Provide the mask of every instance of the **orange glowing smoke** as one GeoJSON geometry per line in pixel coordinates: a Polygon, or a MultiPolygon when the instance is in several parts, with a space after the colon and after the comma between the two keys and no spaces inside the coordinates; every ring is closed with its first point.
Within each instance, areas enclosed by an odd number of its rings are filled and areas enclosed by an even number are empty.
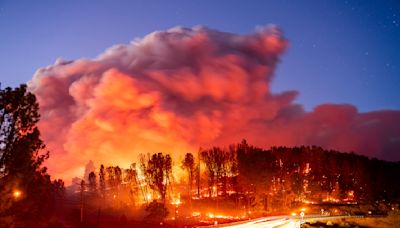
{"type": "MultiPolygon", "coordinates": [[[[219,138],[227,131],[240,131],[248,121],[278,110],[274,101],[263,99],[268,93],[268,83],[280,55],[286,47],[286,42],[275,28],[259,29],[254,35],[244,36],[220,32],[203,27],[190,28],[174,28],[164,32],[156,32],[129,44],[112,47],[97,58],[92,60],[82,59],[70,62],[59,60],[54,65],[38,70],[30,84],[31,88],[38,97],[42,115],[40,128],[52,154],[48,164],[50,172],[68,180],[74,176],[80,176],[88,160],[92,160],[97,164],[117,164],[125,167],[137,159],[138,153],[157,152],[173,153],[177,157],[187,152],[196,152],[201,145],[209,145],[219,138]],[[265,111],[257,109],[260,105],[266,107],[265,111]]],[[[244,135],[238,135],[235,139],[240,140],[244,135]]]]}
{"type": "Polygon", "coordinates": [[[238,142],[245,138],[251,143],[259,146],[316,144],[330,148],[359,151],[365,153],[384,153],[382,149],[392,150],[400,145],[400,126],[393,121],[400,122],[400,113],[394,112],[358,113],[355,107],[348,105],[322,105],[309,114],[293,101],[297,94],[296,90],[276,94],[270,92],[270,83],[280,56],[286,50],[287,42],[276,27],[259,27],[253,35],[242,35],[227,33],[203,27],[187,28],[176,27],[166,31],[155,32],[125,45],[116,45],[94,59],[80,59],[73,61],[58,60],[55,64],[38,70],[30,83],[30,89],[37,95],[41,110],[40,129],[51,153],[47,165],[51,174],[68,181],[75,176],[82,176],[85,164],[92,159],[97,167],[101,164],[127,167],[137,159],[139,153],[169,152],[174,155],[175,163],[179,163],[185,152],[197,152],[199,146],[222,145],[238,142]]]}

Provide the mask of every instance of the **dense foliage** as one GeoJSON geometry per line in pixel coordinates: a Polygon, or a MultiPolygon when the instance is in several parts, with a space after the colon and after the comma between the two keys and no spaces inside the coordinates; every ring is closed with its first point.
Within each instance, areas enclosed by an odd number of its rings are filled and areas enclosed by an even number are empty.
{"type": "Polygon", "coordinates": [[[323,191],[331,193],[335,190],[338,198],[346,198],[345,192],[354,191],[355,199],[361,200],[396,200],[400,199],[400,183],[396,181],[400,172],[400,162],[390,162],[374,159],[352,153],[343,153],[331,150],[325,150],[320,147],[295,147],[291,148],[285,147],[273,147],[269,150],[263,150],[249,146],[245,141],[237,146],[239,170],[242,179],[247,179],[253,177],[252,173],[258,172],[262,179],[254,181],[255,184],[269,183],[278,179],[285,180],[290,183],[287,188],[301,193],[302,189],[297,186],[299,181],[302,183],[307,182],[310,192],[323,191]]]}
{"type": "MultiPolygon", "coordinates": [[[[189,183],[185,189],[189,189],[188,194],[200,198],[231,198],[238,204],[249,208],[257,206],[259,210],[278,212],[283,208],[294,207],[305,202],[324,203],[339,203],[348,202],[369,203],[378,201],[385,202],[395,202],[400,200],[400,183],[396,181],[400,171],[400,163],[383,161],[351,153],[343,153],[314,146],[310,147],[273,147],[267,150],[252,146],[244,142],[224,148],[215,147],[199,151],[200,160],[196,160],[192,154],[187,153],[182,161],[182,169],[187,171],[189,183]],[[202,176],[196,180],[199,190],[192,192],[193,175],[202,176]],[[202,170],[194,169],[200,161],[202,170]]],[[[147,200],[159,198],[163,203],[167,197],[173,197],[174,193],[166,186],[173,184],[174,174],[171,169],[171,158],[167,155],[157,153],[150,156],[141,155],[140,170],[136,170],[136,163],[126,170],[115,167],[107,167],[101,166],[99,175],[100,185],[105,182],[111,198],[115,195],[122,197],[123,194],[115,193],[116,191],[122,193],[126,187],[131,202],[142,202],[151,203],[147,200]],[[119,180],[117,186],[113,184],[115,179],[119,180]],[[114,170],[114,172],[105,172],[101,170],[114,170]],[[117,176],[111,174],[117,172],[117,176]]]]}
{"type": "Polygon", "coordinates": [[[0,226],[27,226],[36,227],[46,224],[50,221],[54,211],[55,201],[59,193],[61,193],[63,188],[63,182],[59,180],[52,183],[46,169],[42,164],[50,154],[44,150],[45,146],[43,142],[40,138],[40,133],[36,125],[39,120],[38,104],[34,95],[27,91],[26,84],[14,89],[6,88],[0,91],[0,226]]]}

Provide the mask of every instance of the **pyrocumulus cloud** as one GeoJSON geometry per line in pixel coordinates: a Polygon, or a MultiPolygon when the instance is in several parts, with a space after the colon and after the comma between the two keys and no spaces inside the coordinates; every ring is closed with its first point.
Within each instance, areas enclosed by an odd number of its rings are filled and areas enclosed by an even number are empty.
{"type": "Polygon", "coordinates": [[[294,146],[299,145],[317,145],[330,149],[337,149],[392,160],[400,160],[400,111],[383,111],[359,113],[353,105],[322,104],[309,113],[300,105],[293,102],[297,95],[296,90],[275,94],[270,91],[270,84],[280,57],[287,47],[287,42],[275,26],[257,28],[251,35],[241,35],[223,32],[203,27],[186,28],[178,27],[165,31],[158,31],[124,45],[113,46],[94,59],[80,59],[72,61],[57,60],[55,64],[38,70],[30,83],[31,90],[37,95],[41,110],[40,129],[51,153],[51,157],[47,165],[52,174],[68,181],[75,176],[82,176],[85,164],[91,159],[96,164],[127,166],[137,159],[138,153],[167,152],[179,157],[186,152],[196,152],[200,146],[225,145],[238,142],[245,138],[251,143],[263,147],[278,145],[294,146]]]}

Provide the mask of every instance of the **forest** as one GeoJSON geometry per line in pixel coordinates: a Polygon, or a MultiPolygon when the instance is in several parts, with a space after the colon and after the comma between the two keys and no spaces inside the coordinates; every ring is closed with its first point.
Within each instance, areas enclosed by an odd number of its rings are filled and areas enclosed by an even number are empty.
{"type": "MultiPolygon", "coordinates": [[[[187,153],[182,161],[175,162],[186,172],[186,177],[180,180],[176,178],[172,170],[172,160],[169,154],[156,153],[152,155],[141,155],[138,163],[133,163],[129,169],[122,169],[117,166],[105,167],[101,165],[99,173],[91,172],[88,177],[88,185],[93,192],[103,192],[107,191],[114,192],[126,187],[138,201],[145,201],[156,198],[163,201],[167,198],[173,198],[174,193],[171,189],[185,181],[187,184],[186,188],[192,197],[225,197],[234,195],[238,197],[245,194],[251,193],[259,197],[264,196],[271,196],[274,206],[288,206],[308,200],[314,202],[331,202],[348,201],[364,203],[382,200],[387,201],[394,201],[400,199],[400,183],[395,181],[400,171],[400,164],[374,159],[352,153],[344,153],[315,146],[289,147],[273,147],[267,150],[251,146],[244,139],[241,143],[232,145],[226,148],[215,147],[198,151],[198,159],[191,153],[187,153]],[[280,202],[282,205],[276,203],[284,198],[287,202],[280,202]],[[97,187],[97,178],[99,182],[97,187]]],[[[265,200],[265,209],[268,207],[265,200]]]]}
{"type": "Polygon", "coordinates": [[[191,218],[201,214],[211,218],[241,218],[259,215],[279,215],[307,206],[314,212],[325,207],[326,213],[341,214],[365,214],[365,207],[383,215],[399,202],[400,184],[395,180],[400,171],[400,164],[373,159],[351,153],[344,153],[315,146],[289,147],[273,147],[267,150],[251,146],[244,140],[240,143],[231,145],[225,148],[215,147],[208,149],[200,149],[196,154],[188,153],[181,160],[175,161],[170,154],[157,153],[139,155],[138,162],[125,169],[115,166],[100,166],[98,172],[86,170],[88,174],[75,189],[75,202],[85,201],[88,211],[97,212],[87,216],[94,224],[98,218],[100,209],[105,206],[140,220],[157,224],[167,218],[178,219],[177,207],[186,208],[178,215],[184,218],[191,218]],[[82,193],[87,198],[82,200],[82,193]],[[174,165],[178,171],[174,172],[174,165]],[[147,212],[143,216],[143,209],[147,212]]]}
{"type": "MultiPolygon", "coordinates": [[[[400,184],[397,180],[400,170],[400,162],[388,162],[355,154],[329,150],[316,146],[307,146],[293,147],[278,146],[265,149],[250,145],[246,140],[224,147],[201,148],[197,151],[186,153],[182,158],[175,154],[157,153],[142,154],[128,167],[119,167],[119,164],[94,166],[92,161],[90,168],[70,186],[65,187],[62,180],[52,179],[43,163],[50,155],[41,139],[37,124],[40,119],[39,107],[34,95],[23,85],[15,89],[7,88],[0,91],[0,115],[1,119],[0,156],[0,226],[63,226],[64,221],[71,221],[75,224],[97,225],[101,223],[112,222],[114,218],[125,220],[131,218],[148,223],[157,223],[181,219],[198,220],[200,215],[206,215],[210,218],[224,218],[233,217],[239,219],[259,215],[276,215],[289,212],[305,205],[319,209],[343,205],[356,205],[361,210],[360,204],[382,211],[389,210],[400,202],[400,184]]],[[[351,213],[343,210],[339,212],[330,211],[329,213],[351,213]]]]}

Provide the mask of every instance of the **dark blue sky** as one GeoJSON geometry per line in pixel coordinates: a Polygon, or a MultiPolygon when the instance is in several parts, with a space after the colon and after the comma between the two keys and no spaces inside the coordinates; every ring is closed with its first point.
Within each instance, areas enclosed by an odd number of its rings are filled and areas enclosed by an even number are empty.
{"type": "Polygon", "coordinates": [[[0,0],[0,80],[3,86],[14,86],[29,81],[36,69],[52,64],[59,57],[66,59],[91,58],[96,56],[112,45],[119,43],[126,43],[137,37],[141,37],[155,30],[162,30],[178,25],[189,27],[196,25],[205,25],[215,29],[242,34],[254,31],[255,26],[273,23],[281,27],[291,45],[278,68],[272,91],[298,90],[300,94],[297,101],[308,110],[321,103],[350,103],[356,105],[362,112],[380,109],[400,109],[400,1],[326,1],[322,0],[308,1],[207,1],[201,0],[183,1],[26,1],[0,0]]]}

